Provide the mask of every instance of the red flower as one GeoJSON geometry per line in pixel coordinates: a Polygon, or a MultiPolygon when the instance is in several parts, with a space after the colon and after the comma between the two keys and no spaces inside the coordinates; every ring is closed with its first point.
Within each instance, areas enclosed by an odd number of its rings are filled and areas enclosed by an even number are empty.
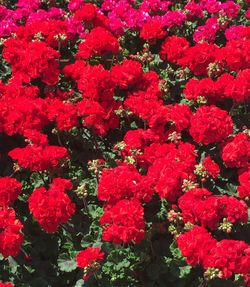
{"type": "Polygon", "coordinates": [[[190,134],[197,143],[201,143],[205,145],[212,143],[220,142],[230,135],[233,131],[233,122],[231,118],[226,111],[222,110],[215,106],[204,106],[198,108],[196,112],[191,119],[191,123],[190,134]]]}
{"type": "Polygon", "coordinates": [[[155,20],[151,20],[151,21],[144,24],[140,32],[140,38],[144,39],[145,40],[152,40],[161,39],[166,35],[166,31],[164,31],[163,26],[159,21],[155,20]]]}
{"type": "Polygon", "coordinates": [[[59,178],[55,178],[50,186],[51,187],[47,190],[43,187],[38,188],[34,190],[32,194],[28,200],[29,206],[30,211],[39,223],[44,230],[49,233],[56,232],[60,225],[61,224],[67,222],[71,216],[75,213],[75,204],[71,202],[70,198],[64,191],[72,189],[72,184],[70,180],[63,179],[59,178]]]}
{"type": "Polygon", "coordinates": [[[91,31],[86,37],[85,41],[80,44],[77,56],[79,58],[87,59],[92,56],[101,56],[107,53],[111,53],[115,54],[118,53],[119,49],[119,43],[117,39],[107,30],[101,27],[97,27],[92,30],[91,31]]]}
{"type": "Polygon", "coordinates": [[[17,198],[20,193],[22,188],[21,183],[14,178],[8,177],[3,177],[1,178],[0,179],[0,207],[6,207],[13,203],[17,198]]]}
{"type": "Polygon", "coordinates": [[[185,50],[185,52],[183,56],[177,63],[184,67],[188,67],[194,74],[199,75],[207,75],[207,70],[208,66],[210,63],[214,63],[216,58],[216,54],[219,49],[218,45],[212,44],[204,43],[200,44],[200,43],[194,46],[189,48],[185,50]]]}
{"type": "Polygon", "coordinates": [[[189,46],[189,42],[183,37],[174,36],[170,36],[163,42],[161,50],[160,55],[163,60],[167,60],[174,63],[178,63],[179,60],[183,57],[185,52],[188,48],[189,46]]]}
{"type": "Polygon", "coordinates": [[[17,161],[19,166],[23,168],[29,169],[32,171],[43,171],[55,168],[59,165],[61,161],[65,161],[68,157],[68,153],[66,148],[58,146],[44,146],[28,145],[23,148],[16,148],[9,152],[9,156],[14,160],[17,161]]]}
{"type": "Polygon", "coordinates": [[[47,46],[46,43],[37,41],[29,42],[22,41],[18,39],[10,38],[5,42],[5,47],[3,53],[3,55],[7,62],[10,63],[14,77],[16,75],[22,77],[23,82],[30,82],[31,79],[41,78],[44,83],[48,85],[55,85],[58,81],[59,72],[59,68],[58,63],[59,53],[53,49],[47,46]]]}
{"type": "Polygon", "coordinates": [[[13,256],[17,256],[20,250],[21,245],[23,241],[23,235],[21,232],[21,230],[23,226],[19,220],[16,217],[15,211],[11,208],[6,208],[8,209],[0,209],[0,253],[2,253],[4,257],[13,256]]]}
{"type": "Polygon", "coordinates": [[[88,22],[92,21],[96,18],[97,14],[96,6],[95,5],[90,3],[85,3],[82,8],[77,10],[74,16],[77,20],[81,21],[85,21],[88,22]]]}
{"type": "Polygon", "coordinates": [[[246,134],[242,133],[238,133],[237,135],[222,148],[222,158],[224,162],[227,167],[239,167],[237,168],[244,167],[248,167],[249,165],[250,149],[250,143],[249,138],[246,134]]]}
{"type": "Polygon", "coordinates": [[[213,179],[217,179],[220,172],[220,168],[219,168],[218,164],[217,164],[212,160],[210,156],[208,156],[203,159],[202,164],[206,171],[208,175],[212,177],[213,179]]]}
{"type": "Polygon", "coordinates": [[[239,197],[246,199],[250,199],[250,170],[249,170],[247,171],[246,171],[241,174],[240,173],[239,180],[240,184],[237,189],[239,197]]]}
{"type": "Polygon", "coordinates": [[[123,89],[127,89],[131,88],[140,81],[142,80],[143,73],[141,64],[139,62],[131,60],[124,60],[122,64],[113,66],[111,70],[112,79],[119,88],[123,89]]]}
{"type": "Polygon", "coordinates": [[[138,244],[143,240],[144,236],[145,223],[144,222],[144,212],[143,208],[138,200],[134,199],[130,200],[121,200],[117,202],[114,206],[106,208],[104,214],[100,217],[100,222],[104,227],[102,237],[103,240],[112,242],[116,244],[126,243],[130,243],[130,242],[138,244]]]}
{"type": "Polygon", "coordinates": [[[223,278],[229,278],[235,273],[240,273],[245,275],[249,274],[250,258],[249,249],[249,245],[242,241],[238,240],[222,240],[215,245],[211,247],[210,252],[204,258],[203,264],[205,269],[211,267],[217,268],[222,271],[223,278]]]}
{"type": "Polygon", "coordinates": [[[0,287],[14,287],[14,284],[12,283],[4,283],[0,282],[0,287]]]}
{"type": "Polygon", "coordinates": [[[90,247],[88,247],[88,248],[79,252],[76,258],[77,264],[78,267],[83,268],[90,266],[93,262],[99,262],[103,260],[104,258],[104,253],[100,251],[102,250],[100,248],[90,247]]]}
{"type": "Polygon", "coordinates": [[[187,232],[177,237],[177,242],[179,250],[180,249],[183,256],[186,257],[187,263],[193,266],[197,265],[198,264],[202,264],[205,259],[213,247],[216,246],[216,240],[212,238],[212,237],[205,228],[197,226],[196,226],[187,232]]]}

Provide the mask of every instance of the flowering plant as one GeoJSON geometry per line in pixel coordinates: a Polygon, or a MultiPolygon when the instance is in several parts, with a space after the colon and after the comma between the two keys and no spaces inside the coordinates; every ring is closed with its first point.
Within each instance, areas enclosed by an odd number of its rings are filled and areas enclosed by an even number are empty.
{"type": "Polygon", "coordinates": [[[157,287],[173,286],[180,287],[250,287],[249,201],[250,197],[250,138],[249,117],[250,83],[250,0],[168,0],[16,0],[0,1],[0,241],[0,286],[40,287],[157,287]]]}

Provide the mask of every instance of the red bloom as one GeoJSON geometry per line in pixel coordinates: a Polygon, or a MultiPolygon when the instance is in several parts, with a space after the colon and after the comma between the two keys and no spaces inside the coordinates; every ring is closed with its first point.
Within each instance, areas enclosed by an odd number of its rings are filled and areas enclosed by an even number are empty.
{"type": "Polygon", "coordinates": [[[0,253],[2,253],[4,257],[13,256],[17,256],[20,250],[21,245],[23,241],[23,235],[21,232],[21,230],[23,226],[20,221],[16,218],[15,212],[12,208],[9,208],[5,209],[0,209],[0,253]]]}
{"type": "Polygon", "coordinates": [[[234,101],[234,102],[238,103],[246,101],[250,98],[250,69],[244,69],[246,70],[239,71],[239,72],[236,78],[227,85],[225,87],[225,94],[228,98],[232,98],[234,101]]]}
{"type": "Polygon", "coordinates": [[[74,16],[77,20],[87,22],[93,21],[96,18],[97,14],[96,6],[95,5],[90,3],[85,3],[82,8],[77,10],[74,16]]]}
{"type": "Polygon", "coordinates": [[[249,165],[250,151],[250,143],[249,138],[246,134],[242,133],[238,133],[237,135],[222,148],[222,158],[224,162],[227,167],[248,167],[249,165]]]}
{"type": "Polygon", "coordinates": [[[216,244],[216,240],[212,238],[212,237],[205,228],[197,226],[196,226],[192,228],[192,229],[185,233],[177,237],[177,242],[179,249],[180,249],[183,256],[186,257],[187,263],[193,266],[197,265],[198,264],[202,264],[204,260],[207,256],[212,248],[217,245],[216,244]]]}
{"type": "Polygon", "coordinates": [[[14,284],[12,283],[4,283],[0,282],[0,287],[14,287],[14,284]]]}
{"type": "Polygon", "coordinates": [[[54,146],[44,146],[28,145],[23,148],[16,148],[9,152],[9,156],[14,160],[17,161],[19,166],[23,168],[29,169],[33,171],[42,171],[51,169],[55,168],[59,165],[61,161],[65,161],[68,157],[68,153],[66,147],[54,146]]]}
{"type": "Polygon", "coordinates": [[[107,53],[111,53],[115,54],[118,53],[119,49],[119,43],[117,39],[107,30],[101,27],[97,27],[92,30],[86,37],[85,41],[80,44],[77,56],[79,58],[87,59],[92,56],[101,56],[107,53]]]}
{"type": "Polygon", "coordinates": [[[189,46],[189,42],[183,37],[174,36],[170,36],[163,42],[161,50],[160,55],[163,60],[167,60],[174,63],[178,63],[179,59],[181,59],[184,55],[185,51],[187,50],[189,46]]]}
{"type": "Polygon", "coordinates": [[[151,20],[151,21],[144,24],[140,32],[140,38],[144,39],[145,40],[152,40],[161,39],[166,35],[166,31],[164,31],[163,26],[160,22],[155,20],[151,20]]]}
{"type": "Polygon", "coordinates": [[[0,179],[0,207],[6,207],[13,203],[17,198],[20,193],[22,188],[21,183],[14,178],[8,177],[3,177],[1,178],[0,179]]]}
{"type": "Polygon", "coordinates": [[[14,76],[18,75],[22,77],[23,82],[28,82],[32,79],[41,78],[44,83],[48,85],[54,85],[58,82],[59,70],[58,63],[59,53],[53,49],[49,47],[43,42],[36,41],[32,42],[27,42],[12,38],[9,38],[5,43],[5,47],[3,52],[3,56],[8,63],[10,63],[12,70],[14,76]]]}
{"type": "Polygon", "coordinates": [[[144,177],[139,173],[133,165],[122,165],[115,168],[105,169],[102,172],[98,187],[98,198],[103,201],[107,201],[109,205],[117,202],[122,199],[129,199],[133,197],[147,201],[151,200],[153,192],[150,182],[144,177]]]}
{"type": "Polygon", "coordinates": [[[210,63],[214,63],[216,58],[216,54],[219,49],[219,47],[214,44],[203,43],[201,44],[196,44],[196,45],[185,50],[185,52],[182,58],[177,63],[184,67],[188,67],[194,74],[199,75],[207,75],[207,70],[208,66],[210,63]]]}
{"type": "Polygon", "coordinates": [[[217,51],[216,60],[217,61],[219,61],[222,66],[233,71],[238,71],[250,68],[250,49],[249,51],[250,40],[245,40],[239,39],[241,40],[235,40],[227,42],[226,46],[217,51]]]}
{"type": "Polygon", "coordinates": [[[230,135],[233,131],[233,122],[231,118],[226,111],[222,110],[215,106],[204,106],[198,108],[196,112],[191,119],[191,123],[190,134],[197,143],[201,143],[205,145],[212,143],[220,142],[230,135]]]}
{"type": "Polygon", "coordinates": [[[28,200],[29,206],[30,211],[39,223],[44,230],[49,233],[53,233],[57,231],[60,225],[61,224],[67,222],[71,216],[75,213],[75,204],[71,202],[70,198],[65,192],[65,190],[69,190],[73,188],[71,181],[69,180],[59,178],[55,178],[50,186],[51,187],[47,190],[43,187],[38,188],[34,190],[32,194],[28,200]]]}
{"type": "Polygon", "coordinates": [[[130,200],[122,200],[118,201],[115,205],[111,207],[107,207],[104,213],[100,218],[100,222],[104,227],[102,238],[104,241],[108,241],[112,242],[116,244],[127,243],[133,242],[138,244],[143,240],[144,236],[144,230],[145,226],[144,219],[144,212],[143,208],[138,200],[134,199],[130,200]]]}
{"type": "Polygon", "coordinates": [[[246,199],[250,199],[250,170],[249,170],[247,171],[246,171],[241,174],[240,173],[239,180],[240,184],[237,189],[239,197],[246,199]]]}
{"type": "Polygon", "coordinates": [[[248,220],[248,209],[247,205],[243,200],[239,200],[232,196],[221,196],[219,200],[222,217],[228,219],[226,220],[232,223],[239,222],[247,222],[248,220]]]}
{"type": "Polygon", "coordinates": [[[210,156],[208,156],[203,159],[202,164],[206,171],[208,175],[215,179],[217,179],[220,172],[220,168],[219,168],[218,164],[217,164],[212,160],[210,156]]]}
{"type": "Polygon", "coordinates": [[[78,267],[83,268],[90,266],[93,262],[102,261],[104,258],[104,253],[100,251],[102,250],[100,248],[90,247],[88,247],[88,248],[79,252],[76,258],[77,264],[78,267]]]}
{"type": "Polygon", "coordinates": [[[111,70],[112,79],[119,88],[123,89],[127,89],[132,88],[136,84],[142,80],[143,73],[141,64],[139,62],[131,60],[124,60],[122,64],[113,66],[111,70]]]}
{"type": "Polygon", "coordinates": [[[2,127],[5,133],[9,135],[21,134],[22,135],[26,129],[37,130],[41,130],[48,122],[46,111],[46,105],[44,100],[39,98],[40,99],[31,99],[27,97],[22,96],[14,98],[3,97],[0,101],[0,120],[2,123],[2,127]]]}
{"type": "Polygon", "coordinates": [[[58,129],[63,130],[69,130],[74,127],[78,125],[78,121],[76,108],[75,105],[68,103],[64,103],[60,100],[54,99],[55,100],[48,101],[48,116],[49,120],[54,121],[56,122],[58,129]]]}
{"type": "Polygon", "coordinates": [[[235,273],[240,273],[245,275],[249,274],[250,258],[249,249],[249,245],[242,241],[238,240],[222,240],[215,245],[211,247],[210,252],[204,258],[203,264],[205,269],[211,267],[217,268],[222,271],[223,278],[229,278],[235,273]]]}
{"type": "Polygon", "coordinates": [[[154,180],[156,192],[158,193],[161,198],[165,198],[171,201],[175,201],[180,196],[182,192],[182,188],[183,180],[193,176],[193,172],[196,160],[196,154],[194,150],[194,146],[188,143],[180,143],[178,149],[169,147],[164,151],[168,154],[163,154],[163,157],[155,160],[148,170],[148,176],[154,180]]]}

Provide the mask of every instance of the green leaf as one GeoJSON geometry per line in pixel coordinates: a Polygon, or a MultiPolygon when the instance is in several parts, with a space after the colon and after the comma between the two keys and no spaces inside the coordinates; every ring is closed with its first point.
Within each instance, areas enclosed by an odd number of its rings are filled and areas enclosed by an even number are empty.
{"type": "Polygon", "coordinates": [[[66,254],[65,254],[58,259],[58,266],[61,271],[66,272],[71,272],[77,268],[76,260],[74,259],[68,259],[66,254]]]}
{"type": "Polygon", "coordinates": [[[172,254],[175,259],[179,259],[183,260],[182,254],[181,253],[178,247],[177,246],[176,242],[174,241],[170,246],[170,250],[172,254]]]}
{"type": "Polygon", "coordinates": [[[180,278],[186,278],[187,276],[188,275],[189,275],[192,269],[192,266],[188,265],[187,266],[181,267],[179,267],[180,271],[180,278]]]}
{"type": "Polygon", "coordinates": [[[84,283],[84,281],[85,280],[81,279],[77,281],[74,287],[82,287],[84,283]]]}

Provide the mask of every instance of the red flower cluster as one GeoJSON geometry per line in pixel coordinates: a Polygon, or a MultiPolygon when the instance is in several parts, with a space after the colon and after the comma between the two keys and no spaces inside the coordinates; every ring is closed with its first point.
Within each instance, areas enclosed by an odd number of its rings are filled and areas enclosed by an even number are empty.
{"type": "Polygon", "coordinates": [[[249,76],[249,69],[239,72],[235,79],[231,74],[225,73],[223,74],[215,81],[210,78],[204,78],[200,80],[193,78],[188,81],[185,87],[184,93],[186,98],[189,100],[194,100],[195,102],[199,102],[199,100],[204,99],[211,104],[220,103],[227,99],[232,99],[235,103],[239,103],[248,100],[249,96],[250,87],[249,76]]]}
{"type": "Polygon", "coordinates": [[[125,90],[133,87],[141,80],[142,80],[143,73],[141,64],[139,62],[131,60],[124,60],[122,64],[123,65],[116,65],[112,67],[111,72],[112,79],[115,83],[120,89],[125,89],[125,90]]]}
{"type": "Polygon", "coordinates": [[[72,184],[70,180],[59,178],[55,178],[50,186],[51,187],[47,190],[43,187],[35,189],[32,194],[28,200],[29,206],[30,211],[39,223],[44,230],[49,233],[53,233],[57,231],[60,225],[61,224],[66,222],[75,212],[75,204],[71,202],[70,198],[64,191],[72,189],[72,184]]]}
{"type": "Polygon", "coordinates": [[[182,59],[185,53],[185,52],[189,47],[189,42],[183,37],[173,36],[169,36],[163,43],[161,48],[162,48],[160,55],[163,60],[167,60],[174,63],[179,63],[179,60],[182,59]]]}
{"type": "Polygon", "coordinates": [[[144,237],[144,230],[145,226],[144,219],[144,210],[142,206],[138,200],[134,199],[130,200],[122,200],[118,201],[115,205],[106,207],[104,215],[101,215],[100,222],[104,227],[102,238],[105,241],[110,241],[116,244],[127,243],[140,243],[144,237]]]}
{"type": "MultiPolygon", "coordinates": [[[[70,118],[74,125],[76,120],[76,115],[82,118],[83,125],[94,130],[96,134],[105,135],[109,129],[116,128],[120,122],[114,111],[119,108],[120,104],[113,99],[115,84],[110,72],[104,69],[104,67],[100,64],[95,66],[87,65],[82,61],[77,61],[73,64],[65,67],[64,74],[73,78],[77,82],[78,90],[82,93],[83,99],[77,103],[76,107],[70,105],[72,117],[70,118]]],[[[61,110],[59,114],[61,116],[61,110]]]]}
{"type": "Polygon", "coordinates": [[[239,197],[243,198],[244,199],[250,199],[250,170],[246,171],[241,174],[240,173],[239,180],[240,184],[237,189],[239,197]]]}
{"type": "Polygon", "coordinates": [[[220,172],[220,168],[219,168],[218,164],[217,164],[212,160],[210,156],[206,157],[205,157],[202,162],[202,165],[205,169],[206,173],[214,179],[217,179],[220,172]]]}
{"type": "Polygon", "coordinates": [[[151,21],[144,24],[140,32],[140,37],[145,40],[152,40],[161,39],[165,37],[166,33],[163,28],[164,28],[162,24],[158,21],[151,21]]]}
{"type": "Polygon", "coordinates": [[[237,135],[222,148],[222,158],[224,162],[227,167],[236,167],[240,168],[242,167],[244,168],[249,167],[250,149],[250,142],[249,137],[247,134],[243,133],[238,133],[237,135]]]}
{"type": "Polygon", "coordinates": [[[4,283],[0,282],[0,287],[14,287],[13,283],[4,283]]]}
{"type": "Polygon", "coordinates": [[[13,256],[17,256],[20,250],[21,245],[23,241],[23,235],[21,232],[21,230],[23,226],[19,220],[16,217],[15,211],[11,208],[6,208],[2,209],[1,207],[0,212],[0,252],[4,257],[13,256]]]}
{"type": "Polygon", "coordinates": [[[233,122],[231,118],[226,111],[222,110],[215,106],[204,106],[197,109],[196,113],[192,116],[191,121],[190,135],[192,136],[195,142],[204,144],[205,145],[222,141],[230,135],[233,131],[233,122]]]}
{"type": "Polygon", "coordinates": [[[112,33],[105,29],[101,27],[97,27],[91,30],[91,31],[86,37],[85,41],[80,44],[77,56],[79,58],[87,59],[92,56],[101,56],[107,53],[111,53],[115,54],[118,53],[119,49],[119,43],[117,39],[112,34],[112,33]]]}
{"type": "Polygon", "coordinates": [[[103,169],[101,177],[99,182],[98,193],[98,198],[103,201],[105,201],[109,204],[113,204],[117,202],[122,199],[129,199],[135,197],[139,199],[147,202],[151,200],[153,192],[150,181],[147,181],[147,178],[141,175],[136,169],[133,165],[122,165],[112,169],[103,169]]]}
{"type": "Polygon", "coordinates": [[[77,266],[81,268],[84,268],[84,274],[83,278],[86,282],[88,280],[91,275],[96,273],[100,269],[100,265],[99,262],[101,262],[104,258],[104,254],[101,250],[100,248],[93,247],[89,247],[79,252],[76,257],[77,266]]]}
{"type": "Polygon", "coordinates": [[[87,267],[93,263],[93,262],[102,261],[104,258],[104,253],[100,251],[102,250],[100,248],[90,247],[88,247],[88,248],[79,252],[76,258],[78,267],[83,268],[87,267]]]}
{"type": "Polygon", "coordinates": [[[4,177],[0,178],[0,206],[2,207],[6,207],[12,204],[17,198],[21,191],[22,187],[20,182],[13,178],[9,177],[4,177]]]}
{"type": "Polygon", "coordinates": [[[28,42],[18,39],[11,39],[6,40],[4,44],[3,56],[6,61],[11,65],[12,69],[13,77],[20,77],[24,83],[29,83],[33,79],[41,78],[44,83],[48,85],[55,85],[58,81],[59,72],[58,59],[60,55],[57,51],[48,46],[44,42],[34,41],[28,42]]]}
{"type": "Polygon", "coordinates": [[[224,239],[226,240],[216,241],[210,234],[207,230],[202,227],[195,226],[194,228],[187,232],[181,235],[177,238],[178,247],[181,249],[182,255],[186,257],[189,264],[193,266],[199,264],[203,266],[207,271],[209,276],[209,268],[216,268],[218,271],[218,276],[222,278],[230,278],[234,274],[239,273],[244,275],[247,281],[249,274],[250,258],[249,245],[242,241],[238,240],[232,240],[224,239]]]}
{"type": "Polygon", "coordinates": [[[29,169],[32,171],[43,171],[53,169],[57,167],[57,166],[68,158],[68,153],[66,148],[58,146],[42,146],[32,145],[28,145],[23,148],[16,148],[9,152],[9,156],[14,160],[17,161],[19,166],[23,168],[29,169]]]}
{"type": "Polygon", "coordinates": [[[198,189],[192,189],[185,194],[180,197],[178,201],[178,204],[182,212],[183,219],[184,223],[201,224],[201,226],[206,228],[213,229],[217,229],[222,219],[226,219],[227,221],[232,223],[241,222],[247,222],[248,218],[248,209],[246,203],[237,199],[233,197],[224,196],[220,197],[214,195],[206,189],[198,189]]]}

